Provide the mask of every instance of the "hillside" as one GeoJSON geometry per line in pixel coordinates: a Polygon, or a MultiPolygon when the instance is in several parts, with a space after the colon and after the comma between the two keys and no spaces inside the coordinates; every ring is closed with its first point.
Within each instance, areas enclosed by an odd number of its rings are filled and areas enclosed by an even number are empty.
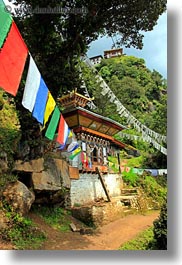
{"type": "MultiPolygon", "coordinates": [[[[120,101],[133,116],[143,124],[152,130],[161,134],[166,135],[167,127],[167,80],[163,78],[161,74],[154,70],[152,71],[147,68],[143,59],[132,56],[127,56],[125,55],[120,57],[109,59],[103,59],[100,64],[96,66],[98,72],[106,82],[120,101]]],[[[95,75],[89,68],[82,64],[83,77],[90,95],[94,97],[94,103],[96,107],[93,111],[117,121],[121,123],[129,129],[124,131],[128,134],[141,135],[136,130],[129,125],[126,118],[120,117],[117,113],[115,104],[110,102],[107,96],[103,97],[101,94],[101,89],[99,85],[96,81],[95,75]]],[[[148,166],[166,166],[166,160],[165,156],[150,146],[150,144],[124,139],[120,139],[122,140],[138,149],[146,155],[150,154],[155,157],[153,158],[148,166]]]]}

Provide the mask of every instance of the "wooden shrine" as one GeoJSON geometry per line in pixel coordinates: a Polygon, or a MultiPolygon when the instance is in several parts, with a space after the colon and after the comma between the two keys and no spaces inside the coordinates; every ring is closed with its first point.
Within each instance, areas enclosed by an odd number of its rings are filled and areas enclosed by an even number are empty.
{"type": "MultiPolygon", "coordinates": [[[[58,99],[60,103],[64,109],[62,113],[70,129],[72,129],[75,135],[78,142],[82,149],[83,161],[81,168],[78,168],[82,171],[86,171],[96,172],[97,167],[102,173],[107,173],[109,168],[108,157],[109,155],[116,156],[118,160],[118,166],[120,161],[119,155],[119,151],[125,147],[125,144],[115,139],[114,140],[114,135],[126,128],[118,123],[108,118],[95,113],[88,110],[84,108],[92,99],[86,97],[80,94],[74,91],[58,99]]],[[[118,168],[118,172],[121,170],[118,168]]]]}

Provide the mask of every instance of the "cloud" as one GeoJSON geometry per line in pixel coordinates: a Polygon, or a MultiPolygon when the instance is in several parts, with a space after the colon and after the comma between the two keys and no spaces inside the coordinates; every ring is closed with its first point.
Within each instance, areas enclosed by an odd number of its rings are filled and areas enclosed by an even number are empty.
{"type": "MultiPolygon", "coordinates": [[[[131,55],[145,59],[146,65],[150,70],[156,69],[154,70],[158,71],[164,78],[167,78],[167,13],[163,13],[159,18],[157,24],[152,31],[144,33],[144,46],[142,50],[134,49],[136,48],[124,48],[124,53],[128,55],[131,55]]],[[[91,43],[90,48],[87,53],[88,57],[90,57],[98,55],[103,55],[103,51],[111,48],[113,44],[113,43],[112,39],[107,37],[103,37],[91,43]]]]}

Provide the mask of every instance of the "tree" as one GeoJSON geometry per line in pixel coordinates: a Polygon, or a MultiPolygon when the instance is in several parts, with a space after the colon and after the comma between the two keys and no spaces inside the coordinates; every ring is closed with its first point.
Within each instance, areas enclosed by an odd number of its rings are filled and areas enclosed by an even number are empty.
{"type": "Polygon", "coordinates": [[[154,227],[153,231],[154,233],[154,237],[155,243],[154,241],[155,249],[162,250],[167,250],[167,199],[166,199],[161,208],[160,215],[158,219],[154,221],[154,227]]]}
{"type": "MultiPolygon", "coordinates": [[[[16,6],[14,18],[27,45],[38,67],[43,78],[54,98],[56,99],[64,93],[77,87],[79,92],[82,93],[80,74],[77,64],[80,56],[86,53],[90,43],[98,38],[101,34],[110,36],[114,33],[119,33],[121,37],[118,45],[133,46],[141,49],[143,36],[141,31],[150,31],[156,25],[158,18],[166,9],[166,0],[151,0],[147,1],[143,0],[122,0],[118,1],[114,0],[107,0],[103,2],[99,0],[38,0],[11,0],[16,6]]],[[[17,96],[16,105],[19,115],[22,130],[26,139],[32,140],[30,126],[37,127],[34,120],[31,120],[27,113],[25,120],[25,112],[22,107],[20,99],[24,88],[25,78],[17,96]]]]}
{"type": "Polygon", "coordinates": [[[16,20],[26,41],[31,53],[36,60],[43,75],[52,93],[56,96],[61,92],[79,85],[78,74],[75,70],[75,66],[77,59],[81,54],[85,53],[92,41],[97,39],[100,34],[106,35],[107,33],[110,36],[116,32],[120,34],[120,40],[118,40],[118,45],[123,45],[127,47],[132,46],[141,49],[143,45],[142,42],[143,36],[141,31],[151,31],[156,24],[159,16],[166,10],[166,0],[119,0],[107,0],[103,2],[99,0],[71,0],[67,1],[43,0],[12,0],[17,5],[21,5],[16,8],[16,20]],[[47,13],[38,13],[46,7],[47,13]],[[53,11],[56,6],[59,12],[53,11]]]}

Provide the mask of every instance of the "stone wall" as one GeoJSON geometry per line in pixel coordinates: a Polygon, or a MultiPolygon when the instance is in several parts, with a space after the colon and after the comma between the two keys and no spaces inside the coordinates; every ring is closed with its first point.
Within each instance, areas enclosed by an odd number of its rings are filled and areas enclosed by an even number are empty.
{"type": "Polygon", "coordinates": [[[73,207],[72,210],[72,215],[86,224],[89,225],[97,227],[102,226],[118,219],[124,216],[124,213],[122,203],[118,200],[119,201],[110,202],[94,203],[96,204],[86,206],[78,207],[73,207]]]}
{"type": "MultiPolygon", "coordinates": [[[[100,181],[97,174],[87,173],[80,173],[80,178],[77,180],[71,180],[71,191],[70,189],[71,204],[72,206],[77,205],[84,205],[98,200],[103,198],[107,200],[106,196],[100,181]]],[[[112,197],[120,196],[121,194],[121,190],[123,183],[122,178],[117,174],[105,174],[107,175],[103,175],[103,177],[107,186],[108,192],[109,190],[109,195],[112,197]]]]}

